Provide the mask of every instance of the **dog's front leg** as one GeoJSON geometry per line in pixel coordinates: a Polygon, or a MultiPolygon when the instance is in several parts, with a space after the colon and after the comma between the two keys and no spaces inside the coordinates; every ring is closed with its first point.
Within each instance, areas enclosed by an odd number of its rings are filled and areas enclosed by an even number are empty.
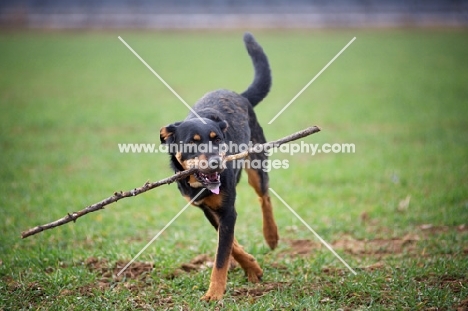
{"type": "Polygon", "coordinates": [[[218,214],[219,218],[218,237],[218,246],[214,265],[211,276],[209,289],[201,299],[207,301],[220,300],[223,296],[226,290],[227,274],[230,264],[230,255],[232,250],[234,238],[234,229],[237,215],[233,206],[226,211],[223,206],[222,212],[218,214]]]}

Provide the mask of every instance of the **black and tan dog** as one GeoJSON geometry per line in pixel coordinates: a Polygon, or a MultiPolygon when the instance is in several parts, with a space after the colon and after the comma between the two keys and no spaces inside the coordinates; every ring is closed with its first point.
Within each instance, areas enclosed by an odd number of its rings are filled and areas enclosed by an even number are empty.
{"type": "Polygon", "coordinates": [[[218,232],[218,245],[209,288],[202,299],[208,301],[221,299],[226,289],[227,274],[231,255],[240,264],[250,281],[255,283],[261,279],[263,272],[256,260],[239,245],[233,236],[236,219],[235,201],[236,197],[236,186],[240,179],[242,169],[246,169],[249,184],[254,188],[260,200],[263,216],[263,235],[271,250],[276,247],[279,239],[268,192],[268,174],[261,167],[250,165],[255,159],[257,163],[263,163],[268,158],[264,153],[250,154],[249,159],[223,163],[222,158],[225,154],[236,153],[235,146],[266,143],[262,128],[258,122],[253,109],[268,93],[271,85],[271,76],[268,60],[261,47],[250,33],[245,33],[244,40],[247,50],[252,60],[255,71],[254,80],[245,92],[239,94],[226,90],[218,90],[208,93],[197,102],[192,111],[185,120],[163,127],[160,131],[161,142],[169,145],[171,166],[177,172],[185,170],[194,165],[203,169],[184,180],[178,181],[178,187],[183,196],[189,201],[196,197],[192,204],[201,208],[209,221],[218,232]],[[205,166],[201,165],[204,160],[205,166]]]}

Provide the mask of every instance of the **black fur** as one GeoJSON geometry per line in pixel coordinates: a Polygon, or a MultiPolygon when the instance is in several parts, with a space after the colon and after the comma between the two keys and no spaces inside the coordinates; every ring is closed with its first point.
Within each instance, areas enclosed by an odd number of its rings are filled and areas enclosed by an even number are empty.
{"type": "Polygon", "coordinates": [[[261,46],[256,42],[254,38],[249,32],[244,35],[244,41],[248,52],[251,57],[254,66],[255,72],[254,80],[247,90],[242,93],[241,95],[248,99],[252,106],[255,107],[259,102],[265,98],[269,91],[271,87],[271,73],[269,65],[268,60],[261,46]]]}
{"type": "MultiPolygon", "coordinates": [[[[190,112],[184,121],[174,123],[161,129],[160,138],[162,143],[171,144],[212,144],[214,151],[202,153],[198,152],[182,152],[170,151],[170,157],[171,167],[177,172],[188,168],[190,161],[202,158],[207,160],[219,158],[221,145],[229,143],[239,145],[253,143],[262,143],[266,142],[262,129],[257,120],[253,107],[266,97],[271,87],[271,74],[267,58],[262,49],[251,34],[245,33],[244,38],[245,45],[253,63],[255,74],[253,81],[246,91],[240,94],[227,90],[217,90],[206,94],[194,105],[193,109],[206,123],[205,125],[194,112],[190,112]]],[[[236,185],[240,180],[242,160],[225,163],[227,167],[214,170],[218,175],[220,183],[219,194],[213,193],[205,183],[197,182],[201,180],[192,176],[177,182],[180,192],[188,199],[192,199],[204,189],[193,203],[200,207],[209,221],[218,232],[219,237],[215,269],[221,269],[228,263],[232,248],[234,237],[234,228],[237,216],[235,208],[236,192],[236,185]]],[[[259,168],[255,173],[260,184],[257,187],[259,196],[267,195],[268,185],[268,174],[259,168]]],[[[263,160],[267,159],[266,155],[259,153],[250,156],[250,159],[256,159],[263,160]]],[[[226,154],[237,153],[239,150],[228,150],[226,154]]]]}

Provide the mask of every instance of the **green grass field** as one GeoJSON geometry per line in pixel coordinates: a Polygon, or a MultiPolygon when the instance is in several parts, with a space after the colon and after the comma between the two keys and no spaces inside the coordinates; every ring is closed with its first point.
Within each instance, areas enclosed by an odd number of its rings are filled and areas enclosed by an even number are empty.
{"type": "Polygon", "coordinates": [[[260,210],[256,196],[244,177],[238,188],[236,237],[246,250],[255,256],[265,271],[262,284],[249,284],[240,268],[231,271],[224,301],[210,304],[198,301],[209,285],[210,269],[205,269],[215,252],[216,234],[197,208],[188,208],[137,260],[134,266],[121,277],[115,277],[120,267],[134,257],[185,204],[175,185],[164,186],[134,198],[126,199],[68,224],[22,240],[20,232],[36,225],[47,223],[111,195],[114,191],[130,189],[171,175],[166,154],[121,154],[118,143],[159,143],[159,127],[184,118],[188,110],[118,39],[119,34],[191,105],[207,91],[224,87],[241,93],[251,82],[253,75],[250,60],[244,49],[241,31],[224,33],[198,32],[93,32],[45,33],[23,32],[0,33],[0,214],[0,310],[123,310],[136,309],[203,310],[207,308],[225,310],[353,310],[357,309],[388,310],[466,310],[468,306],[468,62],[468,33],[464,31],[420,30],[254,32],[270,58],[273,76],[273,91],[256,109],[268,139],[276,139],[312,125],[320,125],[323,131],[303,140],[308,143],[354,143],[355,154],[275,154],[272,158],[289,160],[289,168],[271,171],[271,187],[358,272],[353,276],[276,197],[272,197],[281,238],[279,248],[270,252],[262,238],[260,210]],[[355,36],[356,41],[271,125],[266,123],[355,36]],[[207,254],[203,264],[186,265],[199,254],[207,254]]]}

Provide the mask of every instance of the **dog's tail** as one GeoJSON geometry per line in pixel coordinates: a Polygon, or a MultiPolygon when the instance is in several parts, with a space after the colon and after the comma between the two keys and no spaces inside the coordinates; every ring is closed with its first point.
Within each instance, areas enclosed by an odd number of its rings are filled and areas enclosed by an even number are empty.
{"type": "Polygon", "coordinates": [[[248,99],[252,106],[255,106],[266,97],[270,89],[271,85],[271,74],[268,60],[262,48],[256,41],[252,34],[248,33],[244,33],[244,40],[246,48],[252,60],[255,72],[254,79],[249,88],[240,95],[248,99]]]}

